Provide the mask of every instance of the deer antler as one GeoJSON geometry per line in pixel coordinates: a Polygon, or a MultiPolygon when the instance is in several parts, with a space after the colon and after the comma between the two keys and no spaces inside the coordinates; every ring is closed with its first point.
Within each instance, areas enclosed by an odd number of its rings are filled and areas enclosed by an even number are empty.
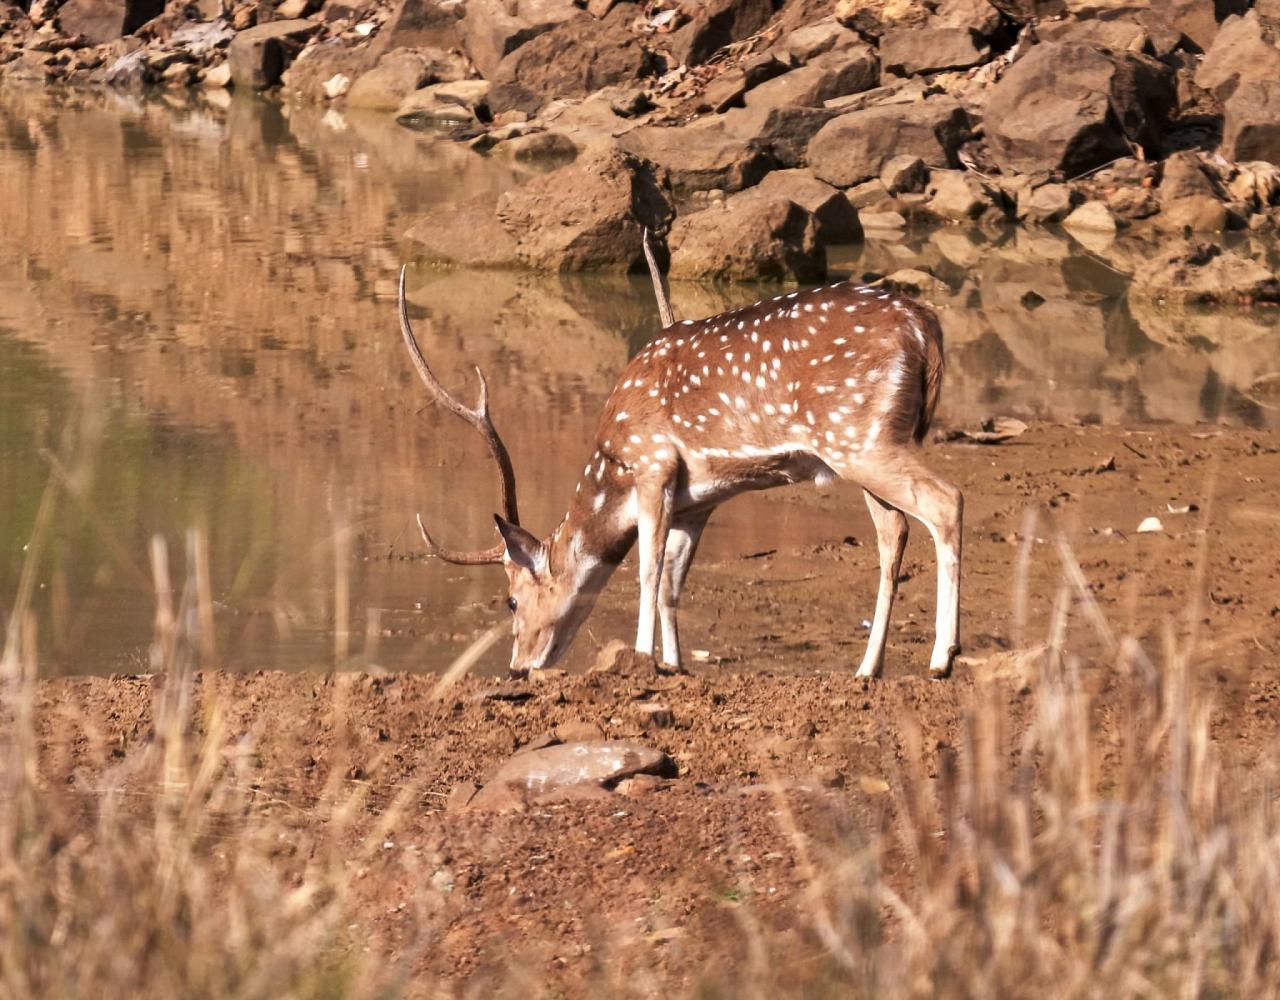
{"type": "MultiPolygon", "coordinates": [[[[476,368],[480,388],[478,405],[473,409],[462,404],[445,390],[430,368],[411,329],[405,295],[406,268],[402,267],[399,280],[399,312],[401,332],[414,365],[430,396],[439,404],[468,423],[481,434],[501,474],[503,507],[505,518],[514,524],[519,524],[514,470],[507,450],[494,426],[489,412],[487,383],[480,369],[476,368]]],[[[500,563],[505,549],[501,542],[487,550],[468,552],[441,548],[429,535],[419,514],[418,523],[423,539],[431,553],[447,562],[465,565],[500,563]]]]}
{"type": "Polygon", "coordinates": [[[649,232],[646,226],[642,232],[643,249],[653,283],[663,329],[672,326],[674,322],[674,317],[662,281],[662,277],[651,247],[649,237],[649,232]]]}

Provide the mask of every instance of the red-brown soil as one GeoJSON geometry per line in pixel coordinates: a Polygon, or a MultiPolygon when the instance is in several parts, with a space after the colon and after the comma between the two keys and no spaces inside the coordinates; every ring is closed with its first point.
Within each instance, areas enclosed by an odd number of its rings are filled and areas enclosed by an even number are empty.
{"type": "MultiPolygon", "coordinates": [[[[1101,619],[1077,604],[1065,622],[1065,644],[1083,657],[1100,747],[1116,746],[1117,657],[1106,652],[1108,633],[1138,636],[1157,662],[1165,635],[1199,649],[1192,665],[1216,704],[1214,732],[1229,768],[1246,768],[1274,743],[1280,709],[1277,511],[1280,507],[1280,435],[1218,428],[1142,430],[1038,427],[1003,445],[935,444],[930,460],[963,486],[968,502],[963,606],[966,655],[949,682],[924,678],[932,630],[932,556],[914,531],[884,681],[852,678],[874,592],[874,546],[843,544],[697,565],[682,628],[689,646],[712,654],[681,677],[645,672],[559,674],[524,683],[466,678],[435,700],[433,675],[201,674],[195,683],[197,720],[216,702],[225,714],[224,741],[254,747],[254,806],[299,831],[329,821],[334,790],[363,792],[362,821],[347,828],[358,889],[351,935],[378,954],[405,956],[424,985],[440,976],[484,993],[486,978],[523,970],[532,980],[600,990],[630,974],[685,984],[748,953],[754,922],[793,933],[801,951],[812,942],[812,870],[831,850],[846,850],[886,821],[893,793],[914,764],[917,726],[923,773],[934,773],[940,748],[962,745],[966,715],[991,676],[1013,736],[1037,701],[1036,677],[1018,669],[1017,564],[1027,551],[1023,645],[1042,642],[1070,560],[1078,562],[1101,619]],[[624,796],[541,805],[514,814],[447,810],[456,783],[479,780],[517,750],[556,731],[568,737],[629,737],[663,749],[679,763],[679,778],[638,783],[624,796]],[[674,725],[647,729],[636,711],[640,701],[660,701],[674,712],[674,725]],[[405,811],[373,848],[359,840],[398,798],[405,811]],[[1139,535],[1134,529],[1149,514],[1161,517],[1164,532],[1139,535]]],[[[89,797],[117,762],[152,738],[153,682],[143,676],[42,681],[40,722],[47,780],[89,797]]],[[[817,498],[781,493],[776,503],[813,503],[820,517],[848,510],[854,539],[871,538],[856,494],[837,491],[817,498]]],[[[627,588],[614,586],[593,625],[596,635],[625,635],[633,605],[627,588]]]]}

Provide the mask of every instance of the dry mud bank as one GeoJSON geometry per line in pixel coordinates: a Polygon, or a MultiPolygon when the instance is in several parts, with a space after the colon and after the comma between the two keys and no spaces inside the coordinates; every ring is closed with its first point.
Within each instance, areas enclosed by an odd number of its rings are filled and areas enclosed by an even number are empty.
{"type": "MultiPolygon", "coordinates": [[[[841,983],[850,971],[832,958],[831,928],[864,947],[902,933],[903,911],[856,893],[865,869],[913,905],[934,870],[909,831],[918,795],[941,795],[938,842],[963,855],[946,802],[969,816],[972,771],[1044,760],[1037,786],[1053,784],[1055,753],[1082,752],[1066,784],[1139,808],[1138,774],[1164,785],[1165,742],[1185,730],[1182,703],[1206,709],[1200,756],[1212,759],[1224,818],[1262,777],[1280,719],[1280,610],[1276,604],[1277,435],[1220,428],[1136,430],[1036,427],[1003,445],[935,444],[930,460],[962,484],[969,498],[964,607],[968,655],[948,682],[926,680],[932,562],[913,537],[884,681],[855,681],[859,619],[873,598],[873,569],[852,495],[821,495],[815,509],[850,511],[850,539],[808,551],[764,553],[699,566],[688,590],[685,636],[720,662],[695,662],[690,676],[660,676],[640,663],[587,674],[552,673],[530,684],[467,677],[441,693],[434,675],[275,673],[238,675],[206,670],[192,680],[194,734],[214,740],[253,820],[281,824],[272,864],[301,878],[325,834],[339,838],[349,881],[347,936],[359,952],[407,962],[410,994],[536,985],[655,993],[756,976],[753,990],[841,983]],[[501,810],[466,808],[466,788],[518,754],[551,742],[606,739],[636,741],[670,755],[677,777],[632,779],[610,792],[577,789],[501,810]],[[1043,660],[1017,653],[1053,637],[1065,656],[1043,660]],[[1158,516],[1164,531],[1136,533],[1145,517],[1158,516]],[[1113,640],[1141,636],[1144,655],[1113,640]]],[[[64,836],[90,836],[102,794],[122,789],[142,803],[152,792],[129,763],[160,741],[154,707],[177,682],[118,676],[39,682],[37,710],[42,782],[77,804],[64,836]]],[[[596,635],[624,634],[633,601],[619,586],[595,622],[596,635]]],[[[1050,844],[1065,816],[1039,833],[1050,844]]],[[[965,889],[947,905],[967,907],[965,889]]]]}

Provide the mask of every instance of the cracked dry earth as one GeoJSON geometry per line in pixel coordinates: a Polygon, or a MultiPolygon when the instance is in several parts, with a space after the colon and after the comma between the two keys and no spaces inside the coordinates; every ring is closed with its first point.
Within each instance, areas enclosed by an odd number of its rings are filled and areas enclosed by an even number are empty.
{"type": "MultiPolygon", "coordinates": [[[[951,442],[932,445],[930,462],[962,485],[968,499],[963,607],[966,653],[949,682],[925,679],[932,615],[933,564],[923,531],[913,531],[885,679],[866,683],[852,677],[874,593],[874,545],[856,492],[779,493],[768,503],[810,505],[818,518],[848,517],[847,537],[806,551],[755,553],[696,564],[681,622],[688,647],[707,650],[686,676],[664,676],[642,668],[550,675],[525,684],[470,676],[434,698],[434,675],[204,672],[196,678],[196,719],[215,701],[223,710],[227,746],[250,739],[254,756],[253,808],[302,833],[326,822],[334,789],[361,795],[357,820],[342,829],[356,873],[354,937],[375,954],[406,958],[422,984],[445,980],[474,993],[523,969],[538,982],[607,989],[617,976],[691,985],[712,968],[745,961],[758,926],[815,951],[813,869],[889,823],[904,773],[936,774],[940,748],[962,745],[966,714],[984,689],[1002,704],[1013,741],[1036,704],[1037,686],[1015,649],[1042,641],[1064,581],[1081,568],[1064,639],[1083,662],[1100,746],[1116,745],[1114,659],[1104,654],[1108,631],[1137,636],[1156,658],[1166,635],[1197,638],[1196,678],[1214,690],[1216,738],[1229,768],[1247,769],[1274,742],[1280,710],[1277,512],[1280,508],[1280,434],[1218,427],[1118,429],[1040,426],[998,447],[951,442]],[[562,801],[504,813],[448,809],[450,794],[459,782],[480,781],[515,752],[551,736],[631,738],[669,753],[680,770],[672,781],[640,780],[605,798],[562,801]],[[380,817],[396,817],[373,845],[366,843],[380,817]],[[1159,517],[1163,531],[1136,532],[1147,516],[1159,517]],[[656,701],[671,711],[654,715],[643,707],[656,701]]],[[[117,676],[44,681],[39,690],[44,777],[66,788],[90,790],[152,736],[153,679],[117,676]]],[[[629,587],[614,585],[594,623],[596,635],[625,635],[635,602],[629,587]]],[[[904,878],[910,861],[889,855],[887,881],[904,878]]]]}

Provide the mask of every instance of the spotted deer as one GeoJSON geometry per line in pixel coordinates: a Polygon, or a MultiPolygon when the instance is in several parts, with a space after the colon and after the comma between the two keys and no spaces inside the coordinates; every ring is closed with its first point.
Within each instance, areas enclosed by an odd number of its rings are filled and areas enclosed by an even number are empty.
{"type": "Polygon", "coordinates": [[[878,593],[867,648],[856,676],[877,677],[883,666],[886,636],[911,516],[924,524],[934,540],[938,565],[936,639],[929,664],[932,676],[948,676],[958,648],[962,497],[958,489],[927,470],[916,453],[936,410],[943,373],[942,332],[933,311],[884,290],[845,283],[782,295],[703,320],[675,322],[646,242],[664,330],[629,362],[604,406],[591,452],[565,518],[545,540],[519,525],[515,478],[509,455],[490,418],[487,384],[478,368],[479,403],[470,409],[444,390],[422,354],[409,322],[401,271],[399,301],[400,329],[414,365],[432,398],[479,431],[500,471],[504,515],[494,515],[501,541],[486,551],[464,552],[441,548],[417,519],[429,552],[454,564],[502,563],[507,574],[514,635],[510,672],[519,677],[562,658],[614,570],[637,541],[640,594],[636,651],[653,655],[656,623],[661,625],[663,664],[676,670],[681,666],[676,607],[700,538],[714,508],[737,494],[811,480],[823,485],[838,477],[861,485],[874,525],[880,564],[878,593]]]}

